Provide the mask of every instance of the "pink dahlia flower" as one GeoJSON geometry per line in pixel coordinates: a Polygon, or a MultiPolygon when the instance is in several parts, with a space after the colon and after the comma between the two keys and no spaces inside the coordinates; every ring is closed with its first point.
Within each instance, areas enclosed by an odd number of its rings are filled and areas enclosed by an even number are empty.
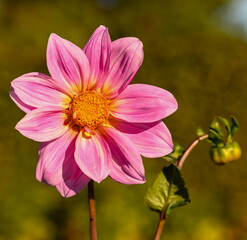
{"type": "Polygon", "coordinates": [[[37,179],[47,184],[55,186],[62,196],[69,197],[74,195],[83,189],[91,179],[99,183],[108,176],[118,182],[126,184],[139,184],[145,182],[144,169],[141,155],[150,158],[164,156],[172,151],[173,142],[169,131],[161,119],[173,113],[177,108],[177,102],[171,93],[160,88],[143,84],[129,84],[143,61],[143,45],[137,38],[129,37],[111,41],[107,28],[101,26],[96,29],[83,50],[72,43],[54,34],[50,36],[47,49],[47,64],[51,77],[40,73],[28,73],[12,81],[10,95],[13,100],[27,115],[16,125],[16,129],[23,135],[36,141],[42,142],[39,152],[39,160],[37,165],[36,174],[37,179]]]}

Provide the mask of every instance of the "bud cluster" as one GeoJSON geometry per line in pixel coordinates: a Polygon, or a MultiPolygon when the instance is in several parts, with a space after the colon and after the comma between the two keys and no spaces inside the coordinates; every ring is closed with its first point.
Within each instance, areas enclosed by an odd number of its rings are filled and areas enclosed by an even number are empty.
{"type": "Polygon", "coordinates": [[[210,149],[210,155],[212,159],[215,163],[220,165],[223,164],[234,161],[240,158],[241,154],[241,149],[239,145],[236,141],[233,141],[233,138],[239,127],[239,125],[235,117],[231,116],[231,126],[230,124],[227,119],[226,119],[222,117],[216,117],[212,122],[210,126],[209,133],[208,142],[212,143],[212,147],[210,149]]]}

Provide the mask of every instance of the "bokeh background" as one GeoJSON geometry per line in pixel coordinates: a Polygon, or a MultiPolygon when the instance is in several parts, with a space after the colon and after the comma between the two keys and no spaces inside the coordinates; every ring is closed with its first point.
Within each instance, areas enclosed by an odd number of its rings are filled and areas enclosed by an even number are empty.
{"type": "MultiPolygon", "coordinates": [[[[46,47],[49,34],[54,32],[78,45],[83,47],[94,30],[101,24],[108,27],[112,39],[129,36],[138,37],[144,44],[145,59],[133,82],[151,84],[164,88],[172,92],[178,100],[179,108],[177,112],[164,120],[175,140],[186,147],[196,137],[195,130],[199,125],[206,130],[214,116],[220,115],[227,118],[233,113],[240,122],[240,130],[236,137],[242,148],[243,153],[240,161],[224,166],[217,166],[209,159],[209,143],[201,143],[191,154],[184,165],[183,174],[190,191],[191,204],[173,211],[169,216],[162,239],[173,240],[247,240],[247,161],[246,157],[247,115],[247,54],[246,25],[241,25],[245,18],[247,25],[245,1],[215,0],[200,1],[196,0],[80,0],[65,1],[61,0],[0,0],[0,127],[0,240],[70,240],[89,239],[88,220],[87,189],[69,199],[62,198],[54,187],[47,186],[35,180],[35,170],[38,158],[37,153],[40,144],[25,138],[14,129],[15,125],[25,114],[10,100],[8,93],[11,80],[25,73],[36,71],[48,74],[46,66],[46,47]]],[[[119,184],[109,179],[95,185],[97,214],[98,234],[100,240],[141,240],[152,239],[158,220],[158,215],[145,208],[143,196],[165,163],[164,159],[144,159],[147,182],[143,185],[129,186],[119,184]]]]}

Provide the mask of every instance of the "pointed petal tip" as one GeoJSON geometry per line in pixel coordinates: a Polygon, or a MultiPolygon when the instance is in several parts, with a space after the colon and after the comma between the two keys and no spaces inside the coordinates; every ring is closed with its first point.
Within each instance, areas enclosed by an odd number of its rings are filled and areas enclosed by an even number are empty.
{"type": "Polygon", "coordinates": [[[55,33],[51,33],[49,37],[49,39],[57,38],[61,38],[55,33]]]}
{"type": "MultiPolygon", "coordinates": [[[[51,45],[56,44],[62,41],[63,40],[65,40],[63,38],[58,35],[54,33],[51,33],[48,40],[48,45],[49,45],[53,46],[51,45]]],[[[48,47],[47,50],[48,52],[48,47]]]]}
{"type": "Polygon", "coordinates": [[[173,114],[176,110],[177,112],[178,107],[178,103],[176,99],[173,95],[174,94],[170,93],[171,97],[172,97],[170,101],[170,107],[171,111],[170,115],[173,114]]]}
{"type": "Polygon", "coordinates": [[[108,32],[108,28],[103,25],[100,25],[99,27],[95,29],[91,37],[95,35],[101,34],[105,32],[109,33],[108,32]]]}
{"type": "Polygon", "coordinates": [[[115,181],[122,184],[131,185],[140,184],[144,184],[146,181],[145,177],[143,177],[139,176],[138,178],[134,178],[124,174],[125,175],[121,175],[121,174],[116,177],[116,175],[114,174],[110,174],[110,177],[115,181]]]}
{"type": "Polygon", "coordinates": [[[53,33],[51,33],[48,39],[48,45],[52,44],[56,39],[60,38],[57,34],[53,33]]]}
{"type": "Polygon", "coordinates": [[[101,25],[95,30],[107,30],[108,32],[108,28],[103,25],[101,25]]]}
{"type": "Polygon", "coordinates": [[[138,44],[141,48],[143,48],[143,44],[142,41],[137,38],[138,44]]]}
{"type": "Polygon", "coordinates": [[[98,176],[91,178],[92,180],[98,183],[101,183],[104,179],[108,177],[108,174],[107,176],[103,175],[102,176],[98,176]]]}
{"type": "Polygon", "coordinates": [[[20,132],[21,130],[20,126],[20,122],[21,120],[15,125],[14,129],[15,129],[20,132]]]}
{"type": "Polygon", "coordinates": [[[140,184],[144,184],[146,181],[145,176],[140,184]]]}
{"type": "Polygon", "coordinates": [[[61,194],[62,197],[67,198],[75,195],[76,193],[72,191],[67,189],[67,192],[62,185],[63,184],[59,184],[57,185],[56,186],[57,191],[61,194]]]}
{"type": "Polygon", "coordinates": [[[91,179],[99,184],[99,182],[100,184],[102,180],[104,180],[104,178],[102,179],[103,178],[94,178],[93,180],[93,178],[91,179]]]}
{"type": "Polygon", "coordinates": [[[62,196],[66,198],[71,197],[77,194],[83,189],[84,189],[91,179],[86,176],[84,174],[80,176],[80,177],[73,180],[73,179],[68,179],[59,183],[60,184],[55,185],[57,189],[62,196]],[[70,181],[72,180],[72,182],[70,181]]]}
{"type": "Polygon", "coordinates": [[[137,46],[138,47],[142,49],[143,48],[143,44],[141,40],[140,39],[135,37],[130,37],[134,40],[136,41],[132,41],[134,42],[132,44],[137,46]]]}
{"type": "Polygon", "coordinates": [[[36,180],[40,182],[42,182],[42,174],[37,168],[36,166],[36,180]]]}
{"type": "Polygon", "coordinates": [[[11,81],[11,87],[10,88],[9,95],[13,100],[13,98],[15,94],[15,92],[11,81]]]}
{"type": "Polygon", "coordinates": [[[144,184],[146,181],[145,176],[140,176],[140,179],[136,179],[141,183],[139,184],[144,184]]]}
{"type": "Polygon", "coordinates": [[[85,170],[84,172],[86,172],[85,175],[94,181],[98,183],[101,183],[104,179],[108,177],[109,173],[108,172],[104,173],[100,174],[102,175],[93,174],[85,170]]]}

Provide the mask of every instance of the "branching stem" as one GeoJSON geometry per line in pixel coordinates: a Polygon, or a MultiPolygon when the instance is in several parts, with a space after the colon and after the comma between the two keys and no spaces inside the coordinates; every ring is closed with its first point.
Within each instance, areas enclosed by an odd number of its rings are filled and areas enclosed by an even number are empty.
{"type": "MultiPolygon", "coordinates": [[[[185,151],[177,163],[177,166],[180,171],[185,161],[189,154],[199,142],[203,140],[208,138],[208,134],[204,134],[206,135],[203,135],[194,140],[185,151]]],[[[158,224],[154,238],[154,240],[160,240],[161,235],[165,224],[166,218],[165,211],[166,213],[166,207],[164,207],[164,208],[160,214],[159,222],[158,224]]]]}

